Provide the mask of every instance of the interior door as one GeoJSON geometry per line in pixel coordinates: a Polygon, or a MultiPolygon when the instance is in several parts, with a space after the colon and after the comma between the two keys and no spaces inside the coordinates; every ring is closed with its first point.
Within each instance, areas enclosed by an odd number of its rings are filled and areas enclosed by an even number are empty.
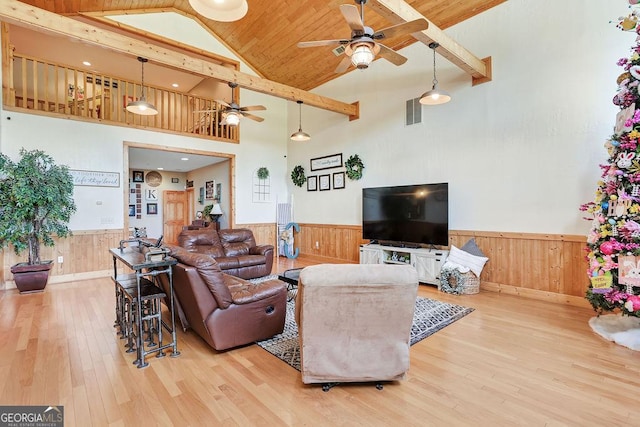
{"type": "Polygon", "coordinates": [[[187,203],[187,196],[185,191],[177,191],[165,190],[163,193],[163,217],[164,221],[163,228],[164,242],[171,244],[177,244],[177,238],[183,227],[188,224],[187,203]]]}

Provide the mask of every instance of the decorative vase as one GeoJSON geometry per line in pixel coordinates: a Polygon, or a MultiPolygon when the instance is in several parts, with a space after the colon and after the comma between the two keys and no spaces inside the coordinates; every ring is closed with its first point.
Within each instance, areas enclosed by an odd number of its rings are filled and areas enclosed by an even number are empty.
{"type": "Polygon", "coordinates": [[[13,265],[10,269],[13,275],[16,286],[21,293],[30,293],[43,291],[48,281],[49,272],[52,266],[52,259],[38,264],[29,265],[28,263],[20,263],[13,265]]]}

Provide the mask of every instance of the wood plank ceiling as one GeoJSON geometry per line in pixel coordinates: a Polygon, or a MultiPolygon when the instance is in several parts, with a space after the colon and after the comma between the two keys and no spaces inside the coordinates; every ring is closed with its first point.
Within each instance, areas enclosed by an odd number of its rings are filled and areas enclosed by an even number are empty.
{"type": "MultiPolygon", "coordinates": [[[[266,79],[304,90],[309,90],[337,77],[334,71],[341,59],[333,54],[330,47],[300,49],[295,45],[301,41],[350,38],[350,31],[338,8],[339,4],[352,2],[348,0],[276,0],[268,1],[248,0],[249,10],[246,16],[239,21],[228,23],[212,21],[196,14],[186,0],[19,0],[24,3],[70,17],[81,15],[98,17],[128,13],[149,13],[161,11],[173,11],[190,16],[199,21],[258,74],[266,79]]],[[[442,30],[502,3],[507,0],[405,0],[405,1],[442,30]]],[[[393,25],[367,4],[365,8],[365,24],[377,30],[393,25]]],[[[412,36],[408,35],[384,40],[384,44],[396,51],[417,41],[412,36]]],[[[428,49],[425,45],[425,55],[428,49]]]]}

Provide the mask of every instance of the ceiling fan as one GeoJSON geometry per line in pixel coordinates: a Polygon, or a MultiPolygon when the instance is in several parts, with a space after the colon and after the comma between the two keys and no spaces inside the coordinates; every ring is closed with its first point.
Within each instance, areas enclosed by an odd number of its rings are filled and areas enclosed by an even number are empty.
{"type": "Polygon", "coordinates": [[[364,5],[368,0],[353,0],[361,6],[359,12],[357,6],[345,4],[340,5],[340,10],[351,30],[351,39],[320,40],[316,41],[299,42],[297,46],[302,48],[337,45],[345,47],[346,56],[336,68],[335,73],[341,73],[347,70],[351,64],[360,69],[366,69],[373,60],[377,54],[394,64],[399,66],[406,62],[407,58],[377,41],[383,39],[424,30],[428,28],[428,21],[424,19],[418,19],[393,26],[377,31],[364,25],[364,5]]]}
{"type": "MultiPolygon", "coordinates": [[[[222,119],[220,123],[222,125],[227,125],[234,126],[238,125],[241,118],[247,118],[259,122],[263,122],[264,118],[247,113],[250,111],[255,111],[266,110],[266,107],[259,105],[240,107],[236,102],[234,98],[235,89],[238,85],[237,83],[229,82],[228,84],[232,89],[232,98],[231,103],[221,100],[216,100],[217,103],[226,107],[221,110],[221,115],[222,119]]],[[[200,110],[195,112],[197,113],[204,112],[212,112],[216,110],[200,110]]]]}

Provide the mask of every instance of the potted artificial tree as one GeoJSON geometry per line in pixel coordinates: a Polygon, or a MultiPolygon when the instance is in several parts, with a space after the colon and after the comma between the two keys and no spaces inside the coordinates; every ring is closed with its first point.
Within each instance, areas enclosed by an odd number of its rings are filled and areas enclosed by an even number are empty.
{"type": "Polygon", "coordinates": [[[53,158],[40,150],[27,151],[22,147],[19,161],[14,162],[4,154],[0,154],[0,248],[12,244],[17,255],[28,249],[28,262],[18,263],[10,268],[20,293],[42,291],[46,285],[52,260],[40,260],[40,245],[54,246],[54,237],[66,237],[72,234],[67,225],[76,208],[73,197],[73,180],[67,166],[56,165],[53,158]]]}

